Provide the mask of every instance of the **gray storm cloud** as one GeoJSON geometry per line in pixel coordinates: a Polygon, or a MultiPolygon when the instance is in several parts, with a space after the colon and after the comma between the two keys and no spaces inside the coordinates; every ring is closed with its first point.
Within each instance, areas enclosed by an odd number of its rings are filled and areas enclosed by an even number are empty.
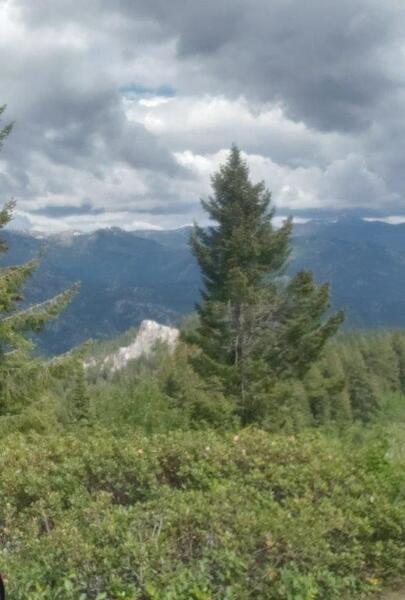
{"type": "Polygon", "coordinates": [[[254,175],[266,180],[281,211],[360,209],[366,214],[375,211],[399,214],[405,211],[402,197],[404,182],[404,47],[405,7],[395,1],[345,0],[338,2],[286,0],[207,0],[203,3],[159,0],[92,0],[83,4],[58,0],[4,0],[0,2],[1,101],[8,104],[7,118],[16,120],[16,127],[0,156],[0,183],[4,195],[16,197],[23,222],[31,222],[33,226],[60,227],[92,222],[97,225],[119,224],[120,214],[128,226],[128,216],[162,226],[181,225],[200,215],[198,199],[209,191],[209,171],[216,168],[230,144],[236,140],[245,151],[254,175]]]}

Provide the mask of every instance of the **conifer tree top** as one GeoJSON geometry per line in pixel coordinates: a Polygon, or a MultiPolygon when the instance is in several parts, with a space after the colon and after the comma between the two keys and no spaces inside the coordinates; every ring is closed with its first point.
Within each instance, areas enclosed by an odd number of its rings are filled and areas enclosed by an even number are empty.
{"type": "Polygon", "coordinates": [[[292,220],[288,219],[278,228],[273,227],[274,209],[270,193],[263,182],[253,183],[250,178],[249,167],[235,144],[231,149],[226,161],[212,177],[213,195],[201,202],[212,223],[207,229],[195,226],[191,240],[192,249],[201,269],[203,283],[202,298],[198,307],[199,325],[193,339],[202,352],[195,363],[204,377],[236,400],[239,414],[246,423],[262,418],[268,408],[264,408],[277,381],[284,379],[302,378],[318,357],[327,339],[334,334],[342,320],[342,315],[338,314],[324,320],[324,314],[329,306],[329,289],[327,285],[317,286],[310,272],[299,272],[286,283],[279,277],[288,260],[291,247],[292,220]],[[260,397],[263,401],[260,409],[260,397]]]}

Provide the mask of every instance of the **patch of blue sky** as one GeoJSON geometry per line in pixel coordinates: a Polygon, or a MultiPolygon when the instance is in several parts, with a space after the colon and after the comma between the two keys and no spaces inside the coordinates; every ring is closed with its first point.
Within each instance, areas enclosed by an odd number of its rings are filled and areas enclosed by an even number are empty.
{"type": "Polygon", "coordinates": [[[163,84],[158,87],[151,87],[145,86],[141,84],[135,83],[129,83],[124,85],[119,88],[119,92],[123,95],[130,98],[139,97],[157,97],[155,96],[171,98],[175,96],[176,92],[172,86],[168,84],[163,84]]]}

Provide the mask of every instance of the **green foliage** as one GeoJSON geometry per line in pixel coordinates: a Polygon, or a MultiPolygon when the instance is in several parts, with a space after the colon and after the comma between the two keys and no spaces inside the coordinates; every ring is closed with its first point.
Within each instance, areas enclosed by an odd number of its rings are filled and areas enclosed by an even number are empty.
{"type": "Polygon", "coordinates": [[[397,357],[397,362],[399,385],[399,390],[405,393],[405,336],[401,331],[397,331],[392,333],[392,342],[393,348],[397,357]]]}
{"type": "Polygon", "coordinates": [[[344,371],[345,387],[349,396],[352,415],[356,419],[367,421],[371,419],[378,413],[380,406],[380,400],[388,393],[401,392],[401,382],[400,365],[402,358],[401,349],[405,334],[398,331],[394,332],[369,333],[365,334],[358,333],[345,336],[333,346],[334,361],[340,362],[339,369],[344,371]]]}
{"type": "MultiPolygon", "coordinates": [[[[44,379],[39,361],[31,358],[29,353],[33,346],[30,334],[39,332],[49,320],[54,319],[70,300],[74,292],[73,288],[45,302],[21,309],[17,309],[22,299],[22,288],[37,266],[37,261],[31,261],[18,266],[9,266],[0,268],[0,415],[17,413],[26,405],[37,397],[38,392],[44,384],[44,379]]],[[[0,211],[0,229],[4,228],[11,220],[15,202],[7,202],[0,211]]],[[[0,131],[0,146],[11,131],[13,125],[8,125],[0,131]]],[[[8,247],[0,240],[0,254],[4,254],[8,247]]],[[[4,105],[0,110],[0,117],[4,111],[4,105]]]]}
{"type": "MultiPolygon", "coordinates": [[[[333,425],[344,431],[354,420],[365,422],[374,421],[384,409],[386,396],[403,393],[402,372],[404,361],[405,333],[397,331],[364,334],[360,333],[345,335],[328,343],[324,349],[319,359],[311,368],[302,380],[294,380],[278,383],[275,389],[277,393],[275,400],[263,399],[267,406],[276,405],[273,409],[273,427],[266,419],[262,421],[262,425],[273,430],[286,429],[298,431],[308,426],[328,426],[333,425]],[[283,418],[283,413],[289,416],[283,418]]],[[[256,394],[255,405],[252,410],[259,414],[260,396],[256,394]]]]}
{"type": "Polygon", "coordinates": [[[405,569],[405,500],[397,492],[404,483],[403,470],[388,462],[386,441],[374,436],[361,448],[318,435],[276,436],[253,430],[230,435],[208,432],[173,433],[149,437],[131,434],[114,437],[108,431],[93,429],[42,437],[13,435],[0,443],[0,572],[5,573],[10,597],[16,600],[133,599],[211,600],[260,598],[330,600],[360,598],[405,569]]]}
{"type": "MultiPolygon", "coordinates": [[[[196,348],[179,342],[174,353],[163,344],[157,345],[153,353],[128,363],[124,369],[114,373],[104,362],[105,355],[97,348],[98,365],[86,369],[87,392],[90,396],[90,407],[91,419],[115,430],[124,427],[145,430],[151,433],[174,429],[215,427],[220,428],[232,428],[239,423],[234,411],[234,404],[218,390],[208,389],[204,381],[191,366],[191,359],[197,352],[196,348]]],[[[88,364],[92,364],[93,348],[90,344],[87,352],[82,355],[88,364]]],[[[66,403],[69,404],[73,389],[71,384],[66,395],[66,403]]]]}
{"type": "MultiPolygon", "coordinates": [[[[10,134],[12,130],[14,124],[13,123],[9,123],[9,124],[0,129],[0,150],[2,146],[4,141],[10,134]]],[[[0,105],[0,118],[1,118],[6,109],[6,105],[2,105],[1,107],[0,105]]],[[[4,217],[4,213],[1,213],[0,220],[0,224],[3,224],[2,219],[4,217]]]]}
{"type": "Polygon", "coordinates": [[[216,389],[214,385],[208,386],[201,376],[190,366],[198,351],[195,347],[180,343],[177,347],[176,351],[165,358],[159,371],[159,378],[162,389],[171,401],[172,405],[183,414],[187,416],[189,426],[200,428],[204,426],[219,427],[231,427],[238,423],[233,404],[229,398],[225,397],[219,385],[216,389]]]}
{"type": "Polygon", "coordinates": [[[114,383],[100,383],[89,389],[92,396],[93,416],[96,422],[116,431],[124,430],[128,428],[142,430],[148,433],[154,433],[183,427],[188,425],[187,413],[182,413],[178,411],[169,398],[162,390],[154,376],[144,376],[140,378],[130,376],[114,383]]]}
{"type": "Polygon", "coordinates": [[[84,423],[89,424],[90,420],[90,397],[83,364],[79,361],[73,373],[73,388],[71,393],[70,412],[70,416],[73,422],[84,423]]]}
{"type": "MultiPolygon", "coordinates": [[[[245,410],[260,420],[261,427],[269,431],[299,432],[309,427],[335,427],[344,431],[355,419],[364,422],[373,421],[383,408],[386,396],[403,392],[399,366],[405,355],[401,354],[405,338],[405,334],[398,331],[370,334],[343,335],[325,345],[320,357],[303,378],[280,378],[274,385],[264,389],[260,382],[252,388],[252,393],[246,397],[245,410]],[[383,373],[398,373],[388,385],[383,373]],[[379,355],[380,373],[376,374],[374,358],[379,355]]],[[[174,429],[211,427],[231,430],[240,425],[240,416],[232,398],[224,394],[221,381],[212,376],[207,380],[191,366],[200,353],[198,347],[180,342],[173,353],[163,346],[159,347],[154,354],[128,364],[121,372],[109,374],[101,369],[88,369],[91,418],[107,426],[143,429],[146,422],[149,433],[174,429]]],[[[196,326],[189,321],[187,336],[192,336],[196,326]]],[[[64,383],[66,393],[71,397],[73,385],[64,383]]],[[[72,400],[66,399],[68,405],[72,400]]]]}
{"type": "Polygon", "coordinates": [[[263,422],[274,409],[266,404],[273,398],[272,389],[281,379],[302,379],[319,355],[326,341],[335,333],[343,318],[341,312],[324,320],[324,314],[329,305],[329,290],[327,285],[317,286],[310,272],[299,272],[286,284],[279,278],[290,254],[292,221],[287,219],[280,229],[274,229],[272,222],[274,212],[269,191],[265,189],[264,183],[254,184],[249,180],[249,171],[237,148],[233,147],[226,163],[212,179],[214,195],[202,204],[215,225],[205,229],[196,226],[191,241],[192,249],[201,269],[204,289],[198,311],[200,320],[195,333],[191,338],[201,351],[193,361],[199,373],[211,382],[211,388],[219,388],[225,396],[234,399],[237,413],[244,423],[263,422]]]}

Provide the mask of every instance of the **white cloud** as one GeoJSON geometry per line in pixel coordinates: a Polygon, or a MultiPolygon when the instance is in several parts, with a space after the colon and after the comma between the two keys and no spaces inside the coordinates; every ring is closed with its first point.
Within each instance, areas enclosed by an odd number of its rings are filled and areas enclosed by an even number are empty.
{"type": "Polygon", "coordinates": [[[281,212],[312,209],[381,210],[393,215],[402,211],[402,194],[405,184],[403,164],[405,131],[403,75],[405,60],[403,40],[405,9],[393,0],[346,0],[328,7],[320,0],[286,2],[257,0],[248,5],[240,0],[210,0],[200,3],[161,0],[112,3],[101,0],[78,4],[65,0],[0,0],[1,103],[7,101],[9,119],[17,119],[17,127],[1,152],[0,183],[4,195],[16,197],[24,224],[51,229],[106,226],[179,226],[203,218],[198,199],[209,193],[211,173],[225,160],[227,150],[234,141],[244,150],[254,179],[265,179],[281,212]]]}
{"type": "Polygon", "coordinates": [[[374,222],[375,221],[380,222],[384,222],[393,225],[405,224],[405,216],[397,215],[388,215],[390,216],[382,217],[367,217],[363,220],[370,222],[374,222]]]}

